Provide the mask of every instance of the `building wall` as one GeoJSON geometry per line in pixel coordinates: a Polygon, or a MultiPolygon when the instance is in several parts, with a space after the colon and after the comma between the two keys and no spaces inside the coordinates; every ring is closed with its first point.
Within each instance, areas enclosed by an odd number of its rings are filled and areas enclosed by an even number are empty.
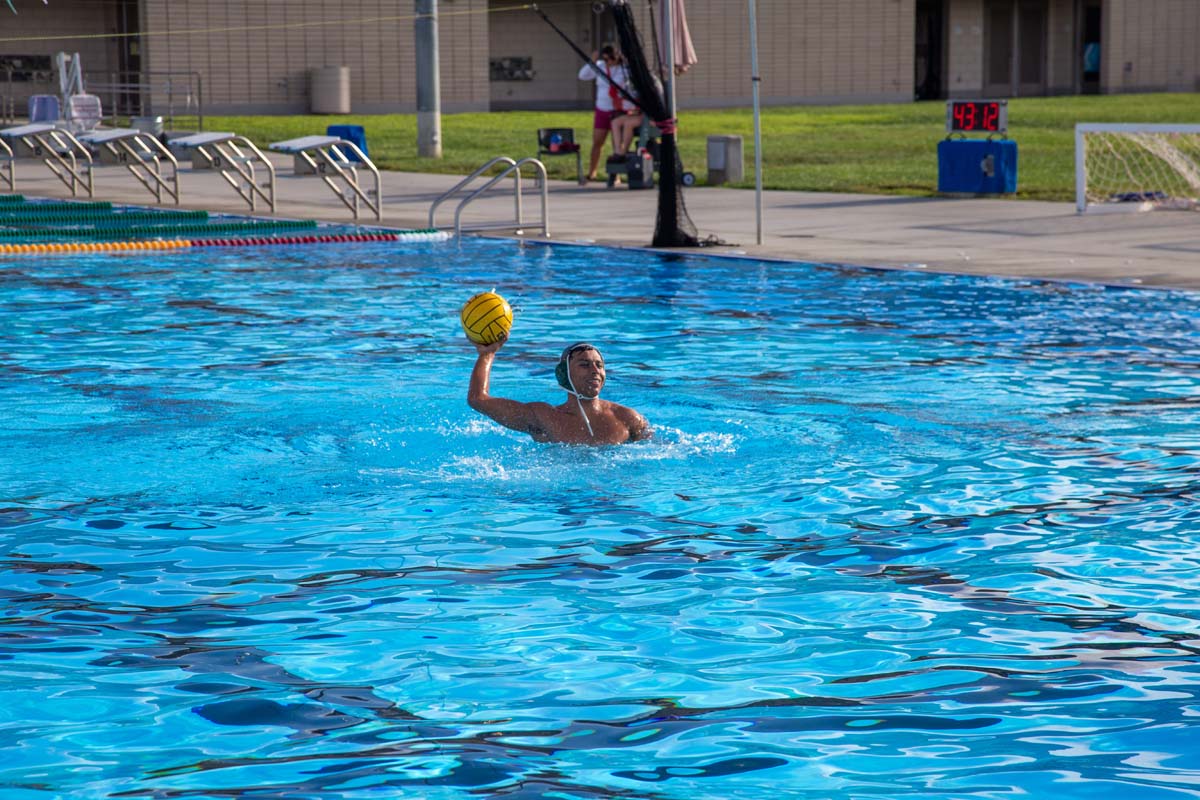
{"type": "MultiPolygon", "coordinates": [[[[763,103],[908,102],[914,97],[915,0],[757,0],[758,54],[762,82],[760,92],[763,103]]],[[[732,4],[726,0],[689,0],[687,7],[690,30],[700,62],[676,82],[679,104],[693,107],[744,106],[751,102],[749,28],[746,4],[732,4]]]]}
{"type": "MultiPolygon", "coordinates": [[[[414,0],[138,0],[142,37],[139,44],[143,69],[155,72],[197,72],[202,78],[206,113],[305,113],[310,109],[309,71],[322,66],[349,65],[353,114],[415,111],[414,0]]],[[[907,102],[913,95],[915,0],[757,0],[762,101],[767,104],[872,102],[907,102]]],[[[594,85],[576,80],[579,58],[529,9],[514,10],[510,0],[439,0],[442,105],[446,112],[489,109],[590,107],[594,85]],[[507,56],[533,58],[533,81],[490,81],[489,59],[507,56]]],[[[1101,87],[1104,92],[1200,91],[1200,0],[1104,0],[1101,87]]],[[[728,0],[687,0],[688,19],[700,62],[675,83],[681,107],[747,106],[751,98],[748,18],[745,4],[728,0]]],[[[109,0],[50,0],[49,4],[20,3],[20,15],[3,14],[4,36],[0,56],[51,55],[60,50],[80,53],[86,75],[101,81],[119,68],[117,39],[18,38],[118,32],[117,5],[109,0]]],[[[947,0],[946,89],[950,97],[979,96],[984,83],[984,12],[990,0],[947,0]]],[[[1077,91],[1079,49],[1075,0],[1048,0],[1045,92],[1053,94],[1077,91]]],[[[594,14],[592,0],[557,0],[544,6],[571,39],[588,51],[612,36],[606,16],[594,14]]],[[[27,95],[57,91],[54,82],[5,84],[0,72],[0,97],[11,97],[17,114],[23,113],[27,95]]],[[[651,30],[645,1],[634,0],[634,10],[648,44],[651,30]]]]}
{"type": "Polygon", "coordinates": [[[984,0],[950,0],[948,5],[947,46],[948,59],[947,70],[947,95],[952,98],[969,98],[981,95],[984,79],[984,0]]]}
{"type": "MultiPolygon", "coordinates": [[[[595,84],[576,79],[582,60],[545,21],[528,9],[505,11],[515,6],[510,0],[489,0],[489,52],[491,60],[516,57],[532,59],[533,80],[489,80],[491,108],[495,110],[557,108],[590,108],[595,84]]],[[[597,18],[592,12],[590,3],[580,3],[572,5],[548,4],[544,10],[549,18],[586,53],[591,54],[598,34],[595,30],[597,18]]]]}
{"type": "MultiPolygon", "coordinates": [[[[757,0],[761,96],[764,103],[904,102],[913,99],[914,0],[757,0]]],[[[581,60],[542,20],[525,11],[490,14],[491,57],[532,56],[535,75],[532,81],[490,81],[492,108],[588,108],[592,101],[592,84],[575,80],[581,60]]],[[[746,5],[725,0],[687,0],[687,19],[700,62],[675,82],[679,105],[693,108],[749,105],[751,97],[749,27],[746,5]]],[[[547,13],[585,52],[613,36],[593,12],[591,0],[578,0],[572,4],[548,4],[547,13]]],[[[645,2],[634,1],[634,13],[645,45],[650,49],[652,30],[645,2]]],[[[513,5],[505,0],[492,0],[493,9],[513,5]]]]}
{"type": "Polygon", "coordinates": [[[1200,91],[1200,4],[1191,0],[1107,0],[1102,8],[1101,86],[1104,93],[1164,91],[1200,91]]]}
{"type": "MultiPolygon", "coordinates": [[[[948,93],[950,97],[964,98],[983,95],[985,80],[985,8],[988,0],[951,0],[948,4],[949,21],[947,34],[948,66],[948,93]]],[[[1046,7],[1045,93],[1049,95],[1075,93],[1078,77],[1077,60],[1080,56],[1074,0],[1049,0],[1046,7]]]]}
{"type": "MultiPolygon", "coordinates": [[[[414,7],[412,0],[308,0],[229,2],[222,0],[142,0],[144,64],[150,70],[195,70],[202,74],[206,113],[304,113],[309,110],[310,70],[326,66],[349,66],[352,113],[411,112],[415,110],[414,7]]],[[[486,79],[488,42],[486,0],[442,0],[439,18],[440,75],[443,111],[486,109],[488,100],[486,79]]]]}
{"type": "Polygon", "coordinates": [[[1046,51],[1047,95],[1062,95],[1075,93],[1080,79],[1082,56],[1077,28],[1075,4],[1072,0],[1050,0],[1047,17],[1047,47],[1046,51]]]}
{"type": "MultiPolygon", "coordinates": [[[[0,55],[6,59],[24,56],[53,56],[56,52],[78,53],[85,78],[85,90],[90,82],[111,82],[110,74],[118,69],[117,48],[114,41],[101,38],[65,38],[80,31],[116,33],[118,29],[114,6],[108,3],[71,3],[68,14],[58,2],[47,5],[40,3],[18,3],[20,14],[14,14],[4,5],[0,5],[0,36],[7,40],[0,44],[0,55]],[[20,37],[37,37],[21,42],[20,37]],[[64,38],[46,38],[60,35],[64,38]]],[[[11,97],[18,116],[26,114],[28,97],[35,94],[58,94],[58,80],[56,74],[40,75],[36,80],[8,82],[7,71],[0,71],[0,96],[11,97]]]]}

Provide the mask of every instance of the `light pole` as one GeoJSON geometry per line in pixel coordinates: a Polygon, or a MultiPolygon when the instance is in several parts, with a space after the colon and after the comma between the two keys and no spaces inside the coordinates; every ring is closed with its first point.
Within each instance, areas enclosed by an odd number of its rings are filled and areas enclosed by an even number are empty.
{"type": "Polygon", "coordinates": [[[437,0],[415,0],[416,18],[414,23],[417,103],[417,134],[418,156],[430,158],[442,158],[442,153],[437,8],[437,0]]]}
{"type": "Polygon", "coordinates": [[[760,106],[760,78],[758,66],[756,12],[756,0],[748,0],[749,8],[750,44],[754,131],[755,167],[756,244],[763,245],[762,200],[762,152],[760,106]]]}

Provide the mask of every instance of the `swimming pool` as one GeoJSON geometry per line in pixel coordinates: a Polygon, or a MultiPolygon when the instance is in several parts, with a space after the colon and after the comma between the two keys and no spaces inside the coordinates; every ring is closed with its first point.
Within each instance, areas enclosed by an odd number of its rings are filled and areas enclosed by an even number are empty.
{"type": "Polygon", "coordinates": [[[0,789],[5,800],[126,797],[229,798],[521,797],[746,798],[1180,797],[1197,795],[1198,688],[1200,297],[1193,294],[471,240],[458,244],[245,248],[138,255],[73,254],[0,262],[1,463],[0,789]],[[474,353],[458,330],[457,306],[475,291],[495,287],[513,303],[517,324],[492,373],[495,395],[559,402],[552,366],[563,345],[584,338],[602,347],[610,370],[605,396],[643,411],[658,432],[654,441],[603,450],[536,444],[471,412],[464,399],[474,353]]]}

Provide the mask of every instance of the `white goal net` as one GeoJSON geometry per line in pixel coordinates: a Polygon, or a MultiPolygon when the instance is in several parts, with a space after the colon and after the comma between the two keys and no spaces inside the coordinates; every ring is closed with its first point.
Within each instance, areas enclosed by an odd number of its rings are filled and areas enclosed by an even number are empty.
{"type": "Polygon", "coordinates": [[[1108,124],[1089,123],[1075,125],[1076,203],[1079,212],[1116,210],[1145,211],[1157,209],[1200,209],[1200,125],[1136,124],[1108,124]]]}

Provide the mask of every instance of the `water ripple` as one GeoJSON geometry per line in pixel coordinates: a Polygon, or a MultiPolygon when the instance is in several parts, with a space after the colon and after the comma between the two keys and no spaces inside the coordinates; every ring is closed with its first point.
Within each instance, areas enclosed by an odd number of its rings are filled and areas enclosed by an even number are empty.
{"type": "Polygon", "coordinates": [[[443,248],[346,245],[339,266],[296,250],[274,262],[232,253],[180,254],[170,260],[47,257],[0,273],[4,471],[0,469],[0,735],[13,746],[0,783],[12,797],[463,797],[677,798],[1000,797],[1196,796],[1197,777],[1187,745],[1198,727],[1197,499],[1200,302],[1190,294],[531,246],[479,241],[443,248]],[[623,448],[541,447],[470,412],[462,399],[474,353],[462,343],[454,313],[464,286],[488,285],[514,300],[519,324],[493,369],[493,392],[526,400],[554,399],[553,362],[565,335],[605,342],[611,397],[646,412],[657,438],[623,448]]]}

